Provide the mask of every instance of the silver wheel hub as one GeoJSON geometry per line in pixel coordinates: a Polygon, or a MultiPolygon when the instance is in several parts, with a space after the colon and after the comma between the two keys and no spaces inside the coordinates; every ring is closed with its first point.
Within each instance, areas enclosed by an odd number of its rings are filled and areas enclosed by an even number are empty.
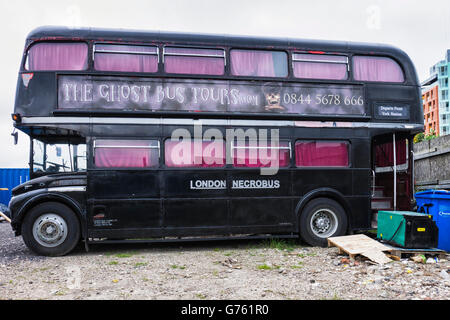
{"type": "Polygon", "coordinates": [[[318,209],[312,216],[310,222],[310,226],[313,233],[317,236],[321,238],[326,238],[334,234],[337,229],[338,225],[338,220],[336,214],[332,211],[328,209],[318,209]]]}
{"type": "Polygon", "coordinates": [[[60,216],[56,214],[50,213],[41,215],[34,223],[33,226],[33,235],[36,241],[41,245],[47,247],[54,247],[59,245],[64,242],[67,236],[67,225],[64,219],[60,216]]]}

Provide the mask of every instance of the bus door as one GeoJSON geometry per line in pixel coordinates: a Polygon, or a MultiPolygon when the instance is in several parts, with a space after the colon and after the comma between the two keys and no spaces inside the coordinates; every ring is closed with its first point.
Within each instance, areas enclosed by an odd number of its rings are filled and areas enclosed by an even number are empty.
{"type": "Polygon", "coordinates": [[[159,164],[160,144],[159,140],[142,138],[138,139],[121,139],[99,138],[91,142],[92,154],[92,164],[88,171],[88,225],[91,238],[103,237],[116,239],[161,236],[161,226],[162,222],[160,192],[159,164]]]}
{"type": "Polygon", "coordinates": [[[412,191],[411,176],[412,160],[410,156],[411,141],[406,135],[399,133],[393,133],[388,135],[378,136],[373,139],[372,148],[373,163],[372,168],[372,211],[385,210],[405,210],[407,211],[411,209],[411,201],[412,191]]]}

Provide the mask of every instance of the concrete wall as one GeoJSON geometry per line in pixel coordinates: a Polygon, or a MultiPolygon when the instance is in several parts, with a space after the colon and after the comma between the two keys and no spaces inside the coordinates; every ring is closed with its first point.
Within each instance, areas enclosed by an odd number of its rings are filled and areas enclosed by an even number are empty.
{"type": "Polygon", "coordinates": [[[414,175],[416,185],[416,189],[420,190],[437,188],[442,189],[450,189],[450,135],[445,135],[434,139],[414,144],[414,175]]]}

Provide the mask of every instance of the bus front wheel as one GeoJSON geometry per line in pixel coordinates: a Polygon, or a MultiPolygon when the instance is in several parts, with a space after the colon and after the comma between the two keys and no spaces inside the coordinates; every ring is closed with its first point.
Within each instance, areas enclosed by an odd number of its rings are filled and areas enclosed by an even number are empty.
{"type": "Polygon", "coordinates": [[[332,199],[324,198],[318,198],[310,201],[302,211],[299,220],[299,225],[300,237],[307,243],[313,246],[327,247],[327,238],[335,236],[345,235],[347,228],[347,217],[345,212],[341,205],[332,199]]]}
{"type": "Polygon", "coordinates": [[[28,248],[39,255],[52,256],[61,256],[66,254],[73,250],[80,240],[80,225],[78,219],[73,211],[63,204],[55,202],[46,202],[38,205],[30,210],[23,220],[22,227],[22,236],[24,241],[28,248]]]}

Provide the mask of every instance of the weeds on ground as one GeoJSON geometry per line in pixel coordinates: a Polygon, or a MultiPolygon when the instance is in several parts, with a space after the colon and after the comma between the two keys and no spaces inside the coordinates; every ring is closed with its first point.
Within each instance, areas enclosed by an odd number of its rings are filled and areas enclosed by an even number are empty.
{"type": "Polygon", "coordinates": [[[258,264],[257,269],[262,270],[267,270],[278,269],[281,267],[277,265],[268,265],[264,263],[265,264],[259,265],[258,264]]]}
{"type": "Polygon", "coordinates": [[[270,239],[262,241],[262,247],[280,250],[281,251],[287,251],[291,252],[292,251],[297,247],[298,247],[298,243],[295,242],[297,241],[291,240],[279,239],[273,238],[275,239],[270,239]]]}

